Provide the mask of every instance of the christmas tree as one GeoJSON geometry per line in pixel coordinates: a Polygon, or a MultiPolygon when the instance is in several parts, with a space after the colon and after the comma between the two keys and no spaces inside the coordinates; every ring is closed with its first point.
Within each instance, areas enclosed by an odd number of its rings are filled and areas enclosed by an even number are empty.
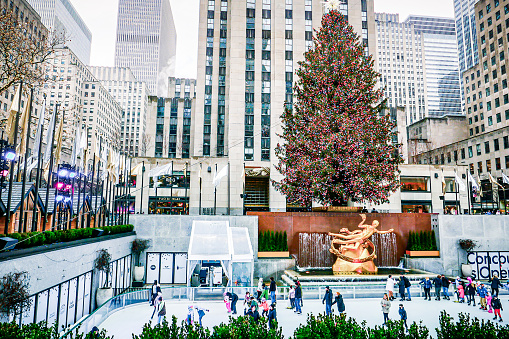
{"type": "Polygon", "coordinates": [[[289,202],[309,206],[314,200],[326,206],[342,206],[350,199],[374,203],[386,202],[390,193],[396,190],[399,184],[398,175],[398,165],[402,161],[398,154],[399,145],[392,143],[394,126],[388,115],[384,115],[385,102],[382,90],[376,88],[377,80],[380,75],[374,71],[372,56],[364,56],[364,48],[358,36],[340,13],[333,9],[322,17],[322,26],[314,38],[314,47],[305,54],[305,61],[299,63],[300,67],[297,73],[299,79],[295,86],[295,104],[292,111],[287,108],[282,116],[283,128],[282,138],[285,143],[277,145],[276,152],[279,162],[276,168],[285,176],[281,182],[273,182],[274,186],[288,198],[289,202]]]}

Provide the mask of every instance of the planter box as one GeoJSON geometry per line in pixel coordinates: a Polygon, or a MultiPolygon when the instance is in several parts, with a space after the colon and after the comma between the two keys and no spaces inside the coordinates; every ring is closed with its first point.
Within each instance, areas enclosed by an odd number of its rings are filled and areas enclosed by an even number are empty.
{"type": "Polygon", "coordinates": [[[287,258],[290,256],[289,251],[279,251],[275,252],[258,252],[258,258],[287,258]]]}
{"type": "Polygon", "coordinates": [[[440,257],[440,252],[438,251],[408,251],[407,249],[406,253],[408,256],[413,257],[440,257]]]}

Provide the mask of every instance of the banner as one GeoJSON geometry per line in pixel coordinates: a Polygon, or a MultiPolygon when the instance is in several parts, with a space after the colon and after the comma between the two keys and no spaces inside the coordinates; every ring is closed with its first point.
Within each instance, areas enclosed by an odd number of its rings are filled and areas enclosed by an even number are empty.
{"type": "Polygon", "coordinates": [[[473,279],[488,279],[496,273],[501,280],[505,280],[509,279],[509,251],[481,251],[477,252],[467,252],[467,260],[468,264],[472,265],[473,279]]]}

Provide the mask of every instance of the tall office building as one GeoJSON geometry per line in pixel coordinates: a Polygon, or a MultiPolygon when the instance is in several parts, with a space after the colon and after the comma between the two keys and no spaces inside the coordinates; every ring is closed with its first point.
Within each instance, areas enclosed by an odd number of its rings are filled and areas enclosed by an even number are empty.
{"type": "Polygon", "coordinates": [[[115,67],[129,67],[137,80],[146,83],[151,95],[166,96],[168,89],[168,78],[174,74],[176,51],[176,32],[169,0],[148,0],[144,1],[132,0],[119,0],[115,57],[115,67]]]}
{"type": "MultiPolygon", "coordinates": [[[[245,183],[247,198],[244,205],[260,209],[269,209],[274,211],[286,210],[286,199],[270,185],[270,179],[280,180],[280,174],[272,167],[277,161],[274,151],[280,139],[277,135],[282,133],[280,117],[284,110],[285,100],[291,107],[293,100],[293,88],[298,62],[304,60],[304,52],[312,45],[313,29],[319,29],[324,11],[323,0],[240,0],[236,1],[214,0],[201,0],[200,5],[197,95],[196,112],[194,122],[195,138],[192,156],[228,157],[231,165],[231,196],[239,196],[243,191],[242,173],[245,165],[254,176],[247,175],[245,183]]],[[[339,9],[347,18],[364,43],[367,53],[375,51],[375,29],[373,0],[342,0],[339,9]]],[[[243,202],[236,199],[232,203],[232,209],[241,210],[243,202]]]]}
{"type": "Polygon", "coordinates": [[[377,28],[377,55],[378,71],[381,75],[380,84],[384,88],[388,106],[395,108],[401,106],[406,108],[406,123],[410,124],[427,116],[427,91],[424,70],[424,40],[422,34],[416,31],[412,24],[399,22],[399,14],[375,13],[375,19],[377,28]]]}
{"type": "Polygon", "coordinates": [[[137,81],[129,68],[93,66],[88,68],[102,84],[113,98],[119,103],[123,110],[122,115],[120,141],[123,150],[134,156],[140,156],[145,155],[146,149],[146,139],[145,134],[147,123],[148,91],[145,83],[137,81]]]}
{"type": "Polygon", "coordinates": [[[66,44],[81,61],[87,65],[90,63],[90,59],[92,35],[89,29],[69,0],[27,0],[40,15],[43,23],[50,31],[54,31],[58,33],[64,33],[69,40],[66,44]]]}
{"type": "Polygon", "coordinates": [[[425,70],[424,71],[427,89],[428,111],[429,116],[458,115],[464,114],[463,110],[459,69],[458,62],[458,49],[454,19],[412,15],[407,18],[405,23],[413,25],[415,32],[421,34],[423,39],[423,49],[425,70]]]}
{"type": "Polygon", "coordinates": [[[454,0],[454,6],[456,26],[456,32],[458,45],[459,63],[460,75],[466,70],[477,64],[479,58],[477,46],[477,38],[475,20],[474,6],[477,0],[454,0]]]}

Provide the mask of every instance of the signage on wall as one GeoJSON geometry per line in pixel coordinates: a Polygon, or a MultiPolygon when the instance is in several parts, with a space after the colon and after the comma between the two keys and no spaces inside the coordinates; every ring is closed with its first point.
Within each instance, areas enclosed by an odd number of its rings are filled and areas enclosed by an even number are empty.
{"type": "Polygon", "coordinates": [[[499,251],[480,251],[478,252],[468,252],[467,257],[467,262],[472,265],[472,273],[474,279],[489,279],[496,274],[501,279],[509,279],[509,251],[497,252],[499,251]]]}

